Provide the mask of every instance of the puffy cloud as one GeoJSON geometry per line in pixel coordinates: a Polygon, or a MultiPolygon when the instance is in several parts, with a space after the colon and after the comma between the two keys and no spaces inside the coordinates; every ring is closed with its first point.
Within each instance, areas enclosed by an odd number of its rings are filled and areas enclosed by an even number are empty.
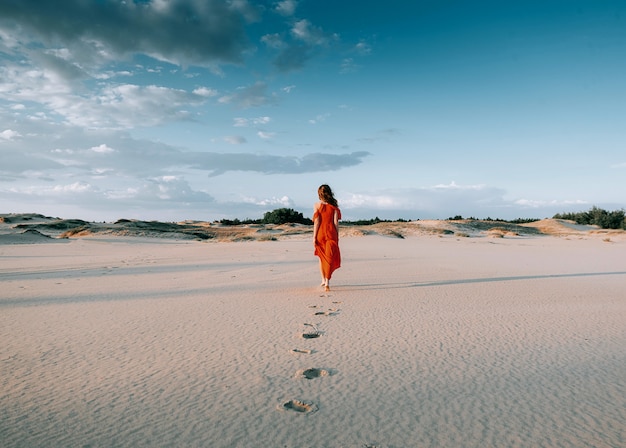
{"type": "Polygon", "coordinates": [[[321,46],[326,45],[331,41],[332,37],[323,32],[321,28],[316,27],[309,21],[303,18],[302,20],[296,21],[293,26],[291,32],[295,38],[311,46],[321,46]]]}
{"type": "Polygon", "coordinates": [[[189,162],[191,168],[209,171],[209,176],[216,176],[229,171],[248,171],[266,174],[294,174],[333,171],[360,164],[364,158],[370,154],[366,152],[354,152],[349,154],[336,154],[314,153],[300,157],[265,155],[242,153],[200,153],[188,154],[186,158],[189,162]]]}
{"type": "Polygon", "coordinates": [[[258,137],[265,140],[272,139],[275,135],[276,134],[272,132],[258,131],[257,133],[258,137]]]}
{"type": "Polygon", "coordinates": [[[258,125],[268,124],[271,120],[271,118],[266,116],[262,116],[262,117],[253,118],[252,120],[253,124],[258,125]]]}
{"type": "Polygon", "coordinates": [[[48,196],[52,197],[65,196],[74,196],[77,194],[93,193],[99,190],[90,184],[82,181],[78,181],[70,184],[59,184],[51,186],[38,186],[14,187],[9,190],[12,193],[17,193],[26,196],[48,196]]]}
{"type": "MultiPolygon", "coordinates": [[[[129,135],[114,131],[87,132],[79,129],[69,129],[64,133],[56,136],[50,141],[46,132],[26,145],[2,145],[2,163],[0,167],[0,174],[5,180],[26,176],[31,176],[33,172],[46,171],[48,177],[101,175],[105,173],[113,180],[115,175],[127,178],[153,178],[177,171],[203,171],[212,176],[234,171],[247,171],[265,174],[295,174],[338,170],[360,164],[370,153],[362,151],[343,154],[313,153],[299,157],[288,155],[273,155],[243,152],[235,153],[186,150],[158,142],[133,139],[129,135]]],[[[245,137],[233,136],[227,140],[232,144],[245,144],[245,137]]],[[[257,117],[251,121],[263,123],[268,122],[267,117],[257,117]]],[[[271,137],[272,133],[260,131],[263,137],[271,137]]]]}
{"type": "Polygon", "coordinates": [[[280,49],[285,48],[286,44],[280,34],[276,33],[268,34],[261,37],[261,42],[262,42],[269,47],[275,49],[280,49]]]}
{"type": "Polygon", "coordinates": [[[161,201],[174,202],[197,203],[210,203],[215,200],[212,196],[204,192],[194,191],[186,180],[178,176],[172,176],[171,175],[147,179],[140,187],[129,191],[129,197],[146,201],[161,201]]]}
{"type": "Polygon", "coordinates": [[[246,21],[253,21],[259,17],[252,5],[243,1],[226,2],[219,0],[180,0],[140,2],[130,1],[125,2],[111,1],[85,2],[81,0],[65,0],[61,9],[55,2],[43,2],[36,0],[7,0],[0,3],[0,25],[5,34],[19,35],[23,30],[35,39],[63,49],[72,54],[74,60],[84,65],[92,64],[96,58],[101,61],[135,53],[149,54],[156,58],[180,64],[208,65],[215,62],[239,62],[243,51],[248,45],[244,28],[246,21]]]}
{"type": "Polygon", "coordinates": [[[522,199],[517,199],[514,203],[525,208],[539,209],[549,207],[569,207],[573,205],[584,206],[590,205],[587,201],[579,200],[544,200],[522,199]]]}
{"type": "Polygon", "coordinates": [[[5,141],[9,141],[21,137],[21,135],[19,132],[11,130],[12,129],[7,129],[1,132],[0,133],[0,141],[4,140],[5,141]]]}
{"type": "Polygon", "coordinates": [[[363,41],[359,41],[355,46],[355,50],[360,54],[363,55],[367,55],[371,53],[371,46],[367,43],[363,41]]]}
{"type": "Polygon", "coordinates": [[[262,116],[258,117],[250,119],[239,117],[234,118],[234,122],[233,127],[247,127],[251,125],[257,126],[262,125],[268,124],[271,120],[271,118],[267,116],[262,116]]]}
{"type": "MultiPolygon", "coordinates": [[[[189,119],[188,108],[205,104],[210,91],[201,89],[193,93],[183,90],[152,85],[142,86],[130,84],[104,85],[100,86],[91,94],[73,93],[74,85],[48,71],[8,64],[0,69],[0,89],[5,99],[18,102],[29,101],[43,106],[62,117],[67,124],[91,128],[129,128],[137,126],[148,126],[161,124],[168,121],[189,119]]],[[[44,115],[45,121],[53,121],[48,116],[44,115]]]]}
{"type": "Polygon", "coordinates": [[[266,105],[275,102],[275,96],[266,92],[267,88],[266,84],[262,82],[258,82],[253,85],[244,87],[241,87],[231,94],[222,96],[219,100],[220,103],[231,104],[239,108],[246,109],[266,105]]]}
{"type": "Polygon", "coordinates": [[[275,9],[278,13],[284,16],[290,16],[294,15],[298,3],[294,0],[284,0],[277,3],[275,9]]]}
{"type": "Polygon", "coordinates": [[[218,95],[218,91],[214,89],[210,89],[205,87],[201,87],[194,90],[193,89],[193,94],[198,95],[204,97],[213,97],[218,95]]]}
{"type": "Polygon", "coordinates": [[[102,145],[95,146],[89,149],[95,153],[104,154],[115,152],[115,150],[109,147],[105,144],[100,144],[102,145]]]}
{"type": "Polygon", "coordinates": [[[292,199],[287,196],[278,197],[264,198],[262,199],[250,197],[246,197],[242,198],[242,202],[257,205],[263,207],[283,207],[290,208],[294,207],[294,203],[292,199]]]}

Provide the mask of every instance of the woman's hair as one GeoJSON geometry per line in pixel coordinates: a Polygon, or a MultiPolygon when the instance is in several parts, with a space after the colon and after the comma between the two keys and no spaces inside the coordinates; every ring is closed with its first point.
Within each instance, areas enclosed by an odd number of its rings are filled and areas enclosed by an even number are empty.
{"type": "Polygon", "coordinates": [[[329,185],[325,184],[323,184],[318,188],[318,192],[319,198],[323,201],[328,203],[336,207],[338,206],[337,200],[336,200],[332,191],[332,190],[329,185]]]}

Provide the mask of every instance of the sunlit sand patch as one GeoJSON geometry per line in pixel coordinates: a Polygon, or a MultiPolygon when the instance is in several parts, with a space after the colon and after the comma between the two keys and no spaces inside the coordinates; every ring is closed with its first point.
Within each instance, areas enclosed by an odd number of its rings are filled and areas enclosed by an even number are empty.
{"type": "Polygon", "coordinates": [[[298,413],[305,414],[312,413],[318,410],[317,406],[314,403],[306,402],[300,400],[292,399],[282,404],[281,407],[283,410],[292,411],[298,413]]]}

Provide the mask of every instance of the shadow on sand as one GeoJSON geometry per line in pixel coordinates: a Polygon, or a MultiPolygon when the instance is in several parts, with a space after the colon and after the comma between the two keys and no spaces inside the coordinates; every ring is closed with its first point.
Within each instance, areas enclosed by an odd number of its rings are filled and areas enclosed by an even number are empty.
{"type": "Polygon", "coordinates": [[[418,282],[394,283],[362,284],[356,285],[342,285],[333,289],[337,290],[349,291],[354,290],[380,290],[440,286],[500,282],[526,280],[537,280],[561,278],[575,278],[601,276],[620,275],[626,275],[626,271],[619,271],[615,272],[572,273],[562,274],[531,275],[523,276],[513,276],[497,277],[477,278],[418,282]]]}

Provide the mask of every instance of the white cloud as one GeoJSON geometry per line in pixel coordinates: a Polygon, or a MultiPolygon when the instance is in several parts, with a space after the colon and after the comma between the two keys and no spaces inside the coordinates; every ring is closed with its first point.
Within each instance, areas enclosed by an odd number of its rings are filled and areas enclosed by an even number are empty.
{"type": "Polygon", "coordinates": [[[452,181],[448,184],[440,184],[432,186],[431,189],[436,190],[483,190],[487,188],[484,184],[472,185],[457,185],[455,181],[452,181]]]}
{"type": "Polygon", "coordinates": [[[294,0],[284,0],[277,3],[275,9],[278,13],[284,16],[290,16],[294,15],[298,3],[294,0]]]}
{"type": "Polygon", "coordinates": [[[246,139],[244,137],[240,136],[227,136],[222,139],[226,142],[233,145],[237,145],[246,143],[246,139]]]}
{"type": "Polygon", "coordinates": [[[303,20],[296,21],[293,26],[291,32],[294,37],[306,43],[306,44],[318,46],[328,44],[329,40],[328,36],[326,36],[322,29],[314,26],[307,19],[301,19],[303,20]]]}
{"type": "Polygon", "coordinates": [[[452,183],[418,188],[390,189],[378,191],[347,194],[341,197],[341,206],[346,209],[369,210],[368,214],[377,215],[384,213],[421,215],[419,214],[427,213],[431,216],[441,217],[445,214],[466,214],[477,213],[476,209],[489,211],[492,207],[506,207],[506,202],[503,198],[505,193],[502,189],[480,185],[459,185],[452,183]]]}
{"type": "Polygon", "coordinates": [[[219,1],[185,2],[183,8],[180,1],[122,2],[83,2],[79,0],[68,0],[63,3],[63,8],[49,7],[42,3],[35,6],[33,2],[0,3],[0,15],[4,20],[1,29],[4,45],[14,48],[24,45],[36,49],[42,46],[48,50],[63,50],[62,54],[68,54],[84,68],[105,63],[109,60],[139,53],[150,55],[161,60],[183,65],[191,64],[208,66],[217,62],[237,63],[241,61],[243,52],[247,47],[244,23],[258,19],[258,9],[245,0],[226,2],[219,1]]]}
{"type": "Polygon", "coordinates": [[[218,95],[218,91],[214,89],[210,89],[205,87],[199,87],[201,88],[197,88],[192,92],[195,94],[204,97],[213,97],[218,95]]]}
{"type": "MultiPolygon", "coordinates": [[[[152,85],[144,86],[129,84],[101,84],[91,93],[85,93],[72,83],[50,71],[8,64],[0,67],[0,91],[6,100],[22,103],[27,101],[40,105],[43,109],[30,116],[50,122],[56,113],[68,124],[92,129],[103,128],[130,128],[138,126],[150,126],[172,121],[187,119],[190,114],[184,110],[189,108],[202,105],[213,92],[205,89],[197,89],[195,94],[183,90],[152,85]],[[76,89],[80,94],[72,92],[76,89]]],[[[36,110],[34,106],[30,106],[29,110],[36,110]]]]}
{"type": "Polygon", "coordinates": [[[262,42],[269,47],[275,49],[283,49],[286,45],[282,38],[279,34],[275,33],[273,34],[267,34],[261,37],[261,42],[262,42]]]}
{"type": "Polygon", "coordinates": [[[270,132],[258,131],[257,133],[258,137],[265,140],[272,139],[275,135],[275,133],[274,132],[270,132]]]}
{"type": "Polygon", "coordinates": [[[537,208],[556,207],[554,206],[563,207],[568,207],[574,205],[586,206],[590,204],[586,201],[582,200],[541,200],[523,199],[519,199],[515,201],[514,200],[514,204],[524,207],[529,208],[537,208]]]}
{"type": "Polygon", "coordinates": [[[253,124],[258,125],[268,124],[271,120],[270,117],[266,116],[261,116],[263,117],[259,117],[252,119],[253,124]]]}
{"type": "Polygon", "coordinates": [[[91,146],[90,151],[101,154],[112,153],[116,151],[105,144],[101,144],[101,145],[92,147],[91,146]]]}
{"type": "Polygon", "coordinates": [[[371,53],[371,46],[365,42],[364,41],[360,41],[360,42],[356,44],[355,49],[358,53],[363,55],[367,55],[371,53]]]}
{"type": "Polygon", "coordinates": [[[345,74],[357,71],[360,67],[355,63],[353,58],[347,58],[343,59],[340,65],[340,72],[341,74],[345,74]]]}
{"type": "Polygon", "coordinates": [[[47,196],[51,197],[90,193],[97,191],[98,189],[88,183],[82,181],[78,181],[70,184],[49,186],[36,186],[14,187],[9,190],[13,193],[29,196],[47,196]]]}
{"type": "Polygon", "coordinates": [[[326,114],[321,114],[317,115],[314,119],[309,119],[308,122],[313,125],[317,124],[324,121],[332,115],[329,113],[324,113],[326,114]]]}
{"type": "Polygon", "coordinates": [[[275,100],[274,96],[267,93],[267,85],[262,82],[258,82],[250,86],[240,87],[233,93],[229,95],[225,95],[219,98],[218,102],[225,104],[232,104],[237,107],[245,109],[262,106],[273,103],[275,100]]]}
{"type": "Polygon", "coordinates": [[[265,198],[261,199],[252,197],[243,197],[242,202],[256,205],[265,207],[269,206],[274,207],[293,207],[294,203],[290,197],[286,196],[278,197],[265,198]]]}
{"type": "Polygon", "coordinates": [[[0,133],[0,142],[1,140],[10,141],[23,136],[19,133],[19,132],[11,130],[12,129],[7,129],[1,132],[0,133]]]}
{"type": "Polygon", "coordinates": [[[233,127],[247,127],[251,125],[257,126],[262,125],[268,124],[271,120],[271,118],[267,116],[262,116],[258,117],[250,119],[239,117],[234,118],[234,122],[233,127]]]}

